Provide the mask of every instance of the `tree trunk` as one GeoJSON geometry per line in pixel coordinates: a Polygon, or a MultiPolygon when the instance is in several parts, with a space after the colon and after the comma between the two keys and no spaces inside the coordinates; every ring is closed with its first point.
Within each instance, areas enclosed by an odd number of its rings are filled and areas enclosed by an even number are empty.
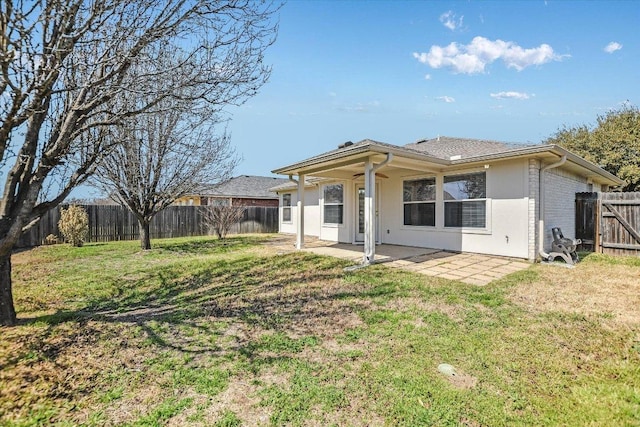
{"type": "Polygon", "coordinates": [[[141,250],[151,250],[150,235],[150,223],[143,220],[139,220],[139,226],[140,238],[141,250]]]}
{"type": "Polygon", "coordinates": [[[11,254],[0,256],[0,326],[11,326],[16,324],[16,316],[12,294],[11,269],[11,254]]]}

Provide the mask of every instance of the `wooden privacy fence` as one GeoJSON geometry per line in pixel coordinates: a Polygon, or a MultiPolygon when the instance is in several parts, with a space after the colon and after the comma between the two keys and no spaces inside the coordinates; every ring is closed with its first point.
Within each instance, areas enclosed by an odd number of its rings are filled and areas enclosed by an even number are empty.
{"type": "MultiPolygon", "coordinates": [[[[133,214],[125,206],[111,205],[82,205],[89,217],[89,231],[86,242],[101,242],[123,240],[134,240],[139,238],[138,222],[133,214]]],[[[159,213],[154,217],[150,225],[151,239],[176,237],[199,236],[211,234],[204,223],[202,214],[206,207],[194,206],[170,206],[159,213]]],[[[278,232],[278,207],[258,207],[252,206],[246,208],[242,220],[231,228],[230,234],[253,233],[269,233],[278,232]]],[[[43,244],[47,236],[51,234],[61,237],[57,224],[60,218],[60,209],[67,206],[63,205],[52,209],[41,218],[39,222],[24,233],[17,244],[17,248],[31,247],[43,244]]]]}
{"type": "Polygon", "coordinates": [[[576,237],[583,240],[583,247],[598,252],[614,255],[631,255],[636,256],[640,255],[640,192],[630,192],[626,193],[576,193],[576,237]]]}

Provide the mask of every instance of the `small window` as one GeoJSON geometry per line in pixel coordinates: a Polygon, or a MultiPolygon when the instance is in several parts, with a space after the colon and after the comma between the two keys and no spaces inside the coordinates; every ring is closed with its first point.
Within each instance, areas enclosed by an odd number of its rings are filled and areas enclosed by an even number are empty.
{"type": "Polygon", "coordinates": [[[291,222],[291,193],[286,193],[282,195],[282,221],[285,222],[291,222]]]}
{"type": "Polygon", "coordinates": [[[324,186],[324,224],[343,224],[343,184],[333,184],[324,186]]]}
{"type": "Polygon", "coordinates": [[[426,179],[412,180],[403,182],[404,225],[419,226],[435,226],[435,193],[436,189],[435,178],[424,178],[426,179]]]}
{"type": "Polygon", "coordinates": [[[444,177],[444,186],[443,184],[445,207],[445,227],[455,227],[486,228],[486,172],[477,173],[465,174],[444,177]]]}

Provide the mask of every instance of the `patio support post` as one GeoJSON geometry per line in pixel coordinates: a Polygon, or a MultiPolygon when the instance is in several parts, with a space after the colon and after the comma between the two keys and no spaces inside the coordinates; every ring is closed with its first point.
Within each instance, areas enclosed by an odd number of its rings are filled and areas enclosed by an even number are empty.
{"type": "Polygon", "coordinates": [[[296,249],[300,250],[304,248],[304,197],[305,195],[304,190],[304,186],[305,178],[303,174],[298,175],[297,191],[298,195],[297,200],[297,222],[296,245],[296,249]]]}
{"type": "Polygon", "coordinates": [[[365,161],[364,184],[364,251],[363,264],[370,264],[374,262],[375,254],[375,216],[373,210],[375,207],[375,175],[373,172],[373,164],[371,158],[370,158],[365,161]]]}
{"type": "Polygon", "coordinates": [[[374,263],[375,258],[376,232],[376,223],[377,219],[375,210],[377,205],[376,202],[376,171],[389,163],[393,159],[393,154],[388,153],[386,159],[382,162],[376,165],[373,164],[372,158],[368,158],[365,163],[365,171],[364,176],[365,184],[364,207],[364,253],[363,262],[365,265],[374,263]]]}

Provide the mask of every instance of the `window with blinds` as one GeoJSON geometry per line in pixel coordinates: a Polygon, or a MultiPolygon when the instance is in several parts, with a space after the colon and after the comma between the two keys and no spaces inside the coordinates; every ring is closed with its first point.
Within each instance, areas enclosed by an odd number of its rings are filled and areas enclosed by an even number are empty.
{"type": "Polygon", "coordinates": [[[291,222],[291,193],[284,193],[282,196],[282,221],[285,222],[291,222]]]}
{"type": "Polygon", "coordinates": [[[403,181],[403,198],[404,220],[404,225],[415,226],[435,226],[435,198],[436,188],[435,177],[413,180],[403,181]]]}
{"type": "Polygon", "coordinates": [[[447,176],[444,177],[443,192],[445,215],[445,227],[478,228],[486,228],[486,172],[464,174],[447,176]]]}
{"type": "Polygon", "coordinates": [[[324,224],[343,224],[344,199],[344,191],[343,184],[332,184],[324,186],[324,224]]]}

